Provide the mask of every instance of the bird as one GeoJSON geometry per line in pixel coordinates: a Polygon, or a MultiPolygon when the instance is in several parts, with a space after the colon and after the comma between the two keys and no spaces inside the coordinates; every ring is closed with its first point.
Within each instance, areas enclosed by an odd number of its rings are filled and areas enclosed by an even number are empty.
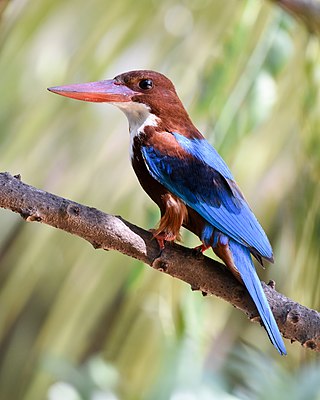
{"type": "Polygon", "coordinates": [[[249,206],[226,163],[195,126],[178,96],[173,83],[163,74],[149,70],[134,70],[117,75],[114,79],[52,87],[47,89],[54,93],[74,99],[90,102],[105,102],[116,106],[126,115],[129,125],[131,163],[140,184],[144,190],[159,207],[161,216],[158,226],[152,232],[162,251],[166,243],[181,239],[180,230],[182,226],[197,235],[202,243],[198,249],[202,252],[211,248],[233,274],[247,289],[256,306],[263,324],[272,343],[281,355],[287,354],[283,340],[253,263],[252,255],[263,265],[263,259],[273,262],[273,251],[267,236],[249,206]]]}

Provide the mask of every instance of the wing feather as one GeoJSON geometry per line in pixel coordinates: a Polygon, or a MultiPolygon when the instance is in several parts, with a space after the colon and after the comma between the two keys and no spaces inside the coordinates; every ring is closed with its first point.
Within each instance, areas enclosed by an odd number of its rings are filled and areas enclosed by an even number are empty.
{"type": "MultiPolygon", "coordinates": [[[[265,233],[233,180],[231,173],[223,160],[208,142],[203,139],[206,143],[192,142],[194,139],[183,138],[183,147],[181,138],[177,143],[186,150],[188,157],[184,158],[165,155],[154,147],[142,147],[142,153],[147,167],[151,175],[159,182],[197,212],[212,225],[236,241],[252,249],[265,258],[272,259],[272,248],[265,233]],[[201,149],[206,149],[202,153],[201,149]]],[[[177,137],[178,133],[173,134],[177,137]]]]}

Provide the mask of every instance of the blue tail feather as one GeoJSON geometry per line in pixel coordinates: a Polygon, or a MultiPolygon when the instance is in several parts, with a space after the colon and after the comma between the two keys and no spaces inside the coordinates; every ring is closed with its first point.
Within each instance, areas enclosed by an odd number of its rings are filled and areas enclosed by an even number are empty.
{"type": "Polygon", "coordinates": [[[281,355],[285,355],[287,354],[284,343],[269,305],[257,274],[248,248],[230,239],[229,243],[229,247],[233,257],[234,262],[247,289],[255,304],[271,341],[281,355]]]}

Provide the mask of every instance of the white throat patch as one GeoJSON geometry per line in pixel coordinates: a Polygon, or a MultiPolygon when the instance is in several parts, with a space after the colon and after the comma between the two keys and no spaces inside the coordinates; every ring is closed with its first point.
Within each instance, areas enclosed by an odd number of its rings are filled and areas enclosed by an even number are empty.
{"type": "Polygon", "coordinates": [[[130,141],[130,155],[132,159],[133,146],[133,142],[135,137],[140,135],[144,130],[145,126],[157,126],[160,119],[150,112],[150,108],[143,103],[127,102],[121,103],[112,103],[116,106],[122,111],[123,111],[127,118],[129,123],[130,141]]]}

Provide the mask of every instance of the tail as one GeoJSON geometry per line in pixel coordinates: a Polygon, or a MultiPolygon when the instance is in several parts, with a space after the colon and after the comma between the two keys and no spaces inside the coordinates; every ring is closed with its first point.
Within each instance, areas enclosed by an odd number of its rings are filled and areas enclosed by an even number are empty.
{"type": "Polygon", "coordinates": [[[248,248],[230,239],[229,242],[229,248],[232,254],[234,263],[236,266],[247,289],[257,308],[266,330],[271,341],[281,355],[285,355],[287,354],[285,346],[272,312],[268,303],[257,274],[248,248]]]}

